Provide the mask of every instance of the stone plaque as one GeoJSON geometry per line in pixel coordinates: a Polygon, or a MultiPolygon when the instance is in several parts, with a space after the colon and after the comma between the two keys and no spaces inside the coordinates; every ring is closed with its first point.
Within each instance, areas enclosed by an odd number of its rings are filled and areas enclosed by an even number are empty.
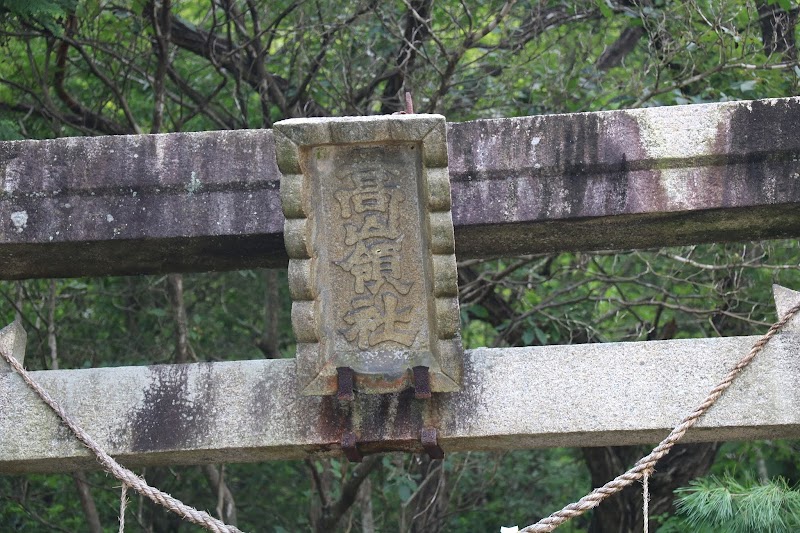
{"type": "Polygon", "coordinates": [[[289,284],[293,301],[292,322],[297,340],[297,372],[303,395],[329,395],[337,392],[337,373],[347,369],[356,391],[364,393],[389,393],[416,386],[413,376],[425,368],[431,392],[459,391],[462,368],[459,309],[444,116],[434,115],[394,115],[375,117],[292,119],[277,123],[274,127],[278,164],[282,174],[281,195],[285,221],[284,235],[289,258],[289,284]]]}

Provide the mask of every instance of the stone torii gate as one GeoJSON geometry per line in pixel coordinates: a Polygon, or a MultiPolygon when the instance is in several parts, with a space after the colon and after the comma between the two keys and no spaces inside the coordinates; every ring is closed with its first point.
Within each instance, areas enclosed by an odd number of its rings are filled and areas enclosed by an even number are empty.
{"type": "MultiPolygon", "coordinates": [[[[624,249],[706,242],[800,236],[800,137],[793,135],[800,120],[800,98],[454,123],[447,130],[455,251],[459,259],[564,250],[624,249]]],[[[268,130],[6,142],[0,145],[0,277],[7,279],[275,267],[286,265],[274,133],[268,130]]],[[[464,354],[461,390],[416,400],[411,390],[379,395],[357,395],[350,408],[360,414],[354,429],[362,453],[390,450],[421,451],[420,429],[429,425],[438,429],[438,444],[446,451],[638,444],[660,440],[750,346],[755,337],[470,350],[464,354]]],[[[33,372],[33,376],[111,454],[130,466],[291,459],[341,452],[341,402],[332,396],[301,396],[294,359],[33,372]]],[[[688,441],[799,437],[800,329],[795,325],[781,333],[688,436],[688,441]]],[[[0,368],[0,473],[62,471],[97,466],[94,460],[15,374],[0,368]]],[[[24,356],[24,331],[15,323],[0,332],[0,348],[24,356]]],[[[777,289],[778,311],[788,309],[800,299],[793,291],[777,289]]]]}

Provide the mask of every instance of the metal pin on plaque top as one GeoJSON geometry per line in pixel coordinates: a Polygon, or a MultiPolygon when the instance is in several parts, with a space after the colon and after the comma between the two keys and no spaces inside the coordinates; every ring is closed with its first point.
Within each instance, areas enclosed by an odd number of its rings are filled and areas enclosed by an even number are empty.
{"type": "Polygon", "coordinates": [[[347,431],[343,433],[341,444],[341,448],[346,458],[351,462],[361,463],[363,459],[363,456],[357,446],[357,437],[355,433],[351,431],[347,431]]]}
{"type": "Polygon", "coordinates": [[[438,434],[436,429],[432,427],[424,427],[421,431],[420,438],[422,446],[425,451],[431,459],[444,459],[445,454],[438,442],[438,434]]]}
{"type": "Polygon", "coordinates": [[[414,114],[413,99],[411,92],[406,91],[404,94],[405,109],[403,110],[394,112],[393,115],[414,114]]]}
{"type": "Polygon", "coordinates": [[[354,388],[354,372],[352,368],[348,367],[337,367],[337,399],[345,401],[352,401],[355,399],[354,388]]]}

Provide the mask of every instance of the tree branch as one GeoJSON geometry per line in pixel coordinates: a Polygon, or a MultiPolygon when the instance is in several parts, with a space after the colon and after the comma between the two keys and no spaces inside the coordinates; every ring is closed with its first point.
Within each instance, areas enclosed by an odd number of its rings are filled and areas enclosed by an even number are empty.
{"type": "Polygon", "coordinates": [[[237,527],[238,517],[235,500],[231,490],[224,478],[224,465],[220,466],[219,470],[213,464],[203,465],[202,469],[214,493],[218,498],[218,518],[223,521],[237,527]]]}
{"type": "Polygon", "coordinates": [[[354,469],[352,474],[342,487],[340,498],[332,504],[324,507],[321,519],[317,527],[317,531],[326,533],[334,530],[339,521],[355,501],[358,494],[359,488],[368,475],[379,465],[382,459],[380,455],[373,455],[368,457],[354,469]]]}
{"type": "Polygon", "coordinates": [[[799,10],[796,8],[788,11],[783,9],[777,2],[771,2],[760,0],[757,4],[764,52],[768,57],[776,53],[782,55],[787,61],[796,61],[798,57],[795,34],[799,10]]]}
{"type": "Polygon", "coordinates": [[[157,60],[157,66],[153,85],[154,97],[153,116],[151,128],[151,133],[158,133],[162,130],[164,114],[165,98],[165,81],[169,65],[169,46],[171,30],[170,19],[171,0],[157,0],[159,4],[158,8],[156,2],[149,2],[145,9],[152,13],[152,24],[155,35],[154,49],[157,60]]]}
{"type": "Polygon", "coordinates": [[[188,339],[188,322],[183,293],[183,276],[180,274],[171,274],[167,276],[168,289],[175,322],[176,347],[175,362],[179,364],[185,363],[189,360],[190,350],[188,339]]]}
{"type": "MultiPolygon", "coordinates": [[[[95,132],[112,135],[121,135],[135,133],[131,127],[124,127],[98,113],[95,113],[75,99],[65,88],[67,60],[69,45],[68,40],[62,40],[56,52],[56,67],[54,75],[54,85],[57,96],[80,120],[81,125],[95,132]]],[[[77,27],[77,20],[74,14],[70,14],[66,21],[65,36],[69,38],[77,27]]]]}
{"type": "Polygon", "coordinates": [[[103,529],[97,508],[84,472],[80,471],[73,473],[73,479],[74,479],[83,511],[86,518],[88,529],[90,533],[103,533],[103,529]]]}
{"type": "Polygon", "coordinates": [[[605,71],[620,65],[624,58],[635,49],[641,37],[646,34],[644,26],[632,26],[625,29],[614,43],[604,50],[597,60],[595,65],[598,70],[605,71]]]}
{"type": "Polygon", "coordinates": [[[413,67],[420,47],[425,39],[432,34],[429,22],[432,6],[432,0],[416,0],[407,4],[407,8],[405,29],[402,41],[396,56],[396,67],[387,78],[382,95],[381,113],[390,113],[402,110],[405,106],[397,96],[403,88],[407,74],[413,67]]]}

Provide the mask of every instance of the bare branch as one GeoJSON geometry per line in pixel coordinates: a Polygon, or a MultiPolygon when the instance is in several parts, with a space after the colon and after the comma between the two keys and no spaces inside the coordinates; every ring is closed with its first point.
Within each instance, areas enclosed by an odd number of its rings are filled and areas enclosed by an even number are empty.
{"type": "MultiPolygon", "coordinates": [[[[132,128],[122,126],[98,113],[95,113],[75,99],[65,88],[66,73],[69,44],[67,40],[62,40],[57,52],[56,68],[54,78],[55,91],[59,98],[73,113],[79,117],[82,126],[95,132],[114,135],[130,134],[135,132],[132,128]]],[[[77,27],[77,19],[73,13],[67,17],[65,32],[66,37],[70,37],[77,27]]]]}
{"type": "Polygon", "coordinates": [[[157,60],[157,67],[153,83],[154,96],[153,117],[150,133],[159,133],[163,125],[165,98],[165,82],[169,65],[169,45],[171,34],[171,0],[155,0],[147,4],[146,9],[152,12],[152,24],[155,35],[155,53],[157,60]]]}
{"type": "Polygon", "coordinates": [[[341,494],[338,500],[323,508],[323,514],[316,530],[322,533],[335,530],[336,526],[340,520],[355,501],[361,484],[374,469],[379,466],[382,458],[380,455],[373,455],[368,457],[354,469],[351,475],[344,484],[341,489],[341,494]]]}

